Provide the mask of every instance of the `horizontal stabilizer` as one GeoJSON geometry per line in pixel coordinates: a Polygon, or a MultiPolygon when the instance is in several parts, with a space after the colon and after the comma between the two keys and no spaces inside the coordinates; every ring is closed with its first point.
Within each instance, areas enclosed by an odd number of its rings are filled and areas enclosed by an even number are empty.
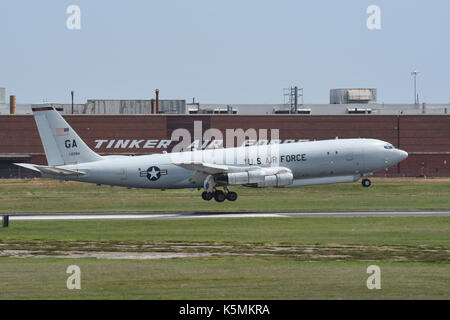
{"type": "Polygon", "coordinates": [[[33,164],[21,163],[14,163],[14,165],[20,166],[28,169],[40,172],[46,174],[54,176],[64,177],[71,176],[81,176],[85,174],[86,173],[76,170],[66,169],[55,167],[37,165],[33,164]]]}
{"type": "Polygon", "coordinates": [[[35,171],[40,172],[40,170],[35,167],[37,165],[25,163],[12,163],[15,165],[29,169],[35,171]]]}

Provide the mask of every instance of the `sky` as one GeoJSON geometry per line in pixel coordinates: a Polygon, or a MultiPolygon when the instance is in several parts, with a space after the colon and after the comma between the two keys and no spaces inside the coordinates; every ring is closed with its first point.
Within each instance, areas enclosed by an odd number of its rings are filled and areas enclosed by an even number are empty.
{"type": "Polygon", "coordinates": [[[377,88],[379,103],[414,103],[414,87],[411,71],[418,70],[417,84],[420,103],[450,103],[450,1],[382,0],[303,1],[295,0],[190,0],[138,1],[74,0],[70,1],[56,0],[25,1],[21,0],[2,0],[0,4],[0,87],[5,87],[8,95],[16,95],[18,103],[70,102],[70,91],[75,90],[75,103],[85,103],[87,99],[149,99],[154,97],[154,90],[159,87],[161,99],[185,99],[190,102],[194,96],[199,103],[283,103],[283,88],[298,86],[304,89],[304,103],[328,103],[330,88],[377,88]],[[66,12],[70,4],[80,7],[80,29],[71,30],[67,26],[68,19],[73,24],[73,15],[66,12]],[[372,13],[365,12],[370,5],[378,5],[381,29],[368,29],[367,20],[374,22],[372,13]]]}

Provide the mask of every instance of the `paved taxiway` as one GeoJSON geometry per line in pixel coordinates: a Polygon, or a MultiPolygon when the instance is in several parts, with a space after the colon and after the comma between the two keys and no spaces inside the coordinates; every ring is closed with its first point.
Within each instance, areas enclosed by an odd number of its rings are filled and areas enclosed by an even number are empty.
{"type": "Polygon", "coordinates": [[[450,211],[336,211],[334,212],[212,212],[208,213],[204,212],[181,212],[177,213],[173,212],[155,213],[111,213],[111,212],[97,213],[57,214],[59,213],[47,214],[23,214],[9,215],[9,221],[43,221],[47,220],[51,221],[64,220],[125,220],[148,219],[181,219],[204,218],[271,218],[275,217],[280,218],[311,217],[408,217],[419,216],[423,217],[430,216],[450,216],[450,211]]]}

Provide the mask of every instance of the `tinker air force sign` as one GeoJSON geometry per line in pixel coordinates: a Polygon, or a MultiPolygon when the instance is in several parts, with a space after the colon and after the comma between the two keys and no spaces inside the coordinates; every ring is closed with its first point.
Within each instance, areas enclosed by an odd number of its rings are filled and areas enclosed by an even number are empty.
{"type": "MultiPolygon", "coordinates": [[[[143,139],[139,140],[140,139],[96,139],[94,149],[101,149],[103,148],[108,149],[170,149],[171,146],[179,143],[179,141],[151,139],[147,140],[143,139]]],[[[185,150],[200,149],[205,149],[220,148],[224,146],[224,140],[208,140],[204,141],[198,140],[194,140],[189,144],[187,145],[185,150]]],[[[277,139],[278,140],[257,139],[259,140],[245,139],[240,146],[265,145],[279,143],[289,143],[310,141],[306,139],[287,139],[283,140],[277,139]]]]}
{"type": "Polygon", "coordinates": [[[279,139],[279,129],[259,129],[249,128],[245,130],[240,128],[228,129],[220,130],[216,128],[209,128],[203,131],[202,121],[194,121],[194,127],[192,132],[184,128],[178,128],[172,131],[170,139],[135,139],[131,138],[111,139],[96,139],[94,149],[104,149],[108,150],[115,149],[125,149],[129,150],[146,149],[167,149],[172,152],[176,152],[196,150],[213,149],[249,146],[300,142],[309,140],[305,139],[287,139],[283,140],[279,139]]]}

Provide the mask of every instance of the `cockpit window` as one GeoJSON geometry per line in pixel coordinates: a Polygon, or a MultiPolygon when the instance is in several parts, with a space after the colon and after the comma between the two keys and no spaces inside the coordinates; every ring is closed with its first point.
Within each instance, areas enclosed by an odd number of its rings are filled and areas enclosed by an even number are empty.
{"type": "Polygon", "coordinates": [[[385,145],[384,148],[387,149],[394,149],[393,145],[389,144],[387,145],[385,145]]]}

